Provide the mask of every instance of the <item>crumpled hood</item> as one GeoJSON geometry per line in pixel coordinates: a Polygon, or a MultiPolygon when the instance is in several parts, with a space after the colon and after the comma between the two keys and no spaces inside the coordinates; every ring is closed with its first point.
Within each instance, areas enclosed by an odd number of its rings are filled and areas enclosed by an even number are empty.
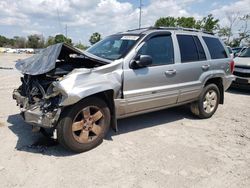
{"type": "Polygon", "coordinates": [[[80,55],[84,53],[64,43],[57,43],[59,44],[52,45],[42,50],[41,52],[30,57],[22,60],[18,60],[15,66],[17,70],[19,70],[22,74],[37,75],[43,74],[50,71],[54,69],[56,64],[56,60],[62,58],[61,56],[65,55],[60,52],[68,53],[66,54],[72,53],[80,55]]]}
{"type": "Polygon", "coordinates": [[[56,64],[57,60],[64,60],[68,59],[71,54],[75,54],[102,64],[106,64],[111,63],[111,61],[100,58],[91,54],[87,52],[83,52],[79,50],[78,49],[64,43],[57,43],[59,44],[52,45],[42,50],[41,52],[30,57],[22,60],[18,60],[16,64],[16,69],[20,71],[23,74],[34,75],[38,75],[46,73],[56,68],[56,64]]]}
{"type": "Polygon", "coordinates": [[[66,97],[61,104],[61,105],[65,106],[73,104],[85,97],[103,91],[110,90],[114,90],[116,94],[120,89],[122,81],[122,61],[117,61],[107,65],[93,69],[88,69],[84,68],[80,69],[76,69],[67,75],[64,76],[61,80],[54,83],[54,86],[62,92],[66,97]]]}
{"type": "Polygon", "coordinates": [[[250,58],[246,57],[236,57],[234,60],[236,67],[237,65],[242,66],[249,66],[250,68],[250,58]]]}

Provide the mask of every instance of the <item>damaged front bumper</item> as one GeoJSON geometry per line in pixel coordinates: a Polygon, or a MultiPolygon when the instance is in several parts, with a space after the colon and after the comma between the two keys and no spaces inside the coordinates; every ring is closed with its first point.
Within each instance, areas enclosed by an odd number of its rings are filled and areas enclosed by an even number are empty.
{"type": "Polygon", "coordinates": [[[17,103],[17,104],[20,108],[21,112],[21,114],[25,122],[31,124],[31,125],[46,128],[51,128],[55,127],[57,123],[61,112],[61,108],[53,109],[53,111],[47,111],[47,112],[41,109],[41,106],[38,104],[28,106],[28,99],[20,94],[17,90],[14,90],[13,93],[13,99],[15,99],[17,103]]]}

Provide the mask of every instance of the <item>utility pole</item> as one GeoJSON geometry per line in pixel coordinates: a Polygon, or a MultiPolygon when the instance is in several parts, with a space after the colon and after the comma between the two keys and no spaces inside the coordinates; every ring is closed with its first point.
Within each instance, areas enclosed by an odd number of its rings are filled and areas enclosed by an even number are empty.
{"type": "Polygon", "coordinates": [[[58,7],[57,9],[57,14],[58,22],[60,29],[60,33],[63,34],[63,26],[62,26],[59,12],[58,7]]]}
{"type": "Polygon", "coordinates": [[[141,27],[141,23],[142,9],[142,0],[140,0],[139,13],[139,30],[141,27]]]}
{"type": "Polygon", "coordinates": [[[66,23],[65,30],[65,35],[67,39],[68,28],[66,23]]]}

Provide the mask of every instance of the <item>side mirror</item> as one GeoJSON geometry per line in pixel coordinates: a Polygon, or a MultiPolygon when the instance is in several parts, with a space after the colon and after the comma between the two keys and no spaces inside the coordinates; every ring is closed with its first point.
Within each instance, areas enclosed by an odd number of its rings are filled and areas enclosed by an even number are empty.
{"type": "Polygon", "coordinates": [[[140,55],[140,56],[131,62],[131,68],[136,69],[146,67],[152,64],[153,61],[151,56],[147,55],[140,55]]]}

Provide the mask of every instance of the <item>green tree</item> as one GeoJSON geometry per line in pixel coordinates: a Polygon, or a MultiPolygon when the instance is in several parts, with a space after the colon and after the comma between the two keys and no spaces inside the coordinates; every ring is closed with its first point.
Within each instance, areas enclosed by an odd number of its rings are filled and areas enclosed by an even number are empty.
{"type": "Polygon", "coordinates": [[[0,47],[4,47],[4,46],[8,45],[9,41],[9,39],[4,36],[1,36],[0,34],[0,47]]]}
{"type": "Polygon", "coordinates": [[[199,23],[197,24],[201,26],[200,27],[206,31],[211,32],[212,32],[219,28],[219,23],[218,25],[219,19],[215,19],[212,14],[207,15],[209,16],[203,17],[203,18],[200,22],[198,21],[199,23]]]}
{"type": "Polygon", "coordinates": [[[13,43],[12,47],[13,46],[17,48],[26,48],[27,44],[27,39],[24,37],[14,36],[13,43]]]}
{"type": "Polygon", "coordinates": [[[55,44],[55,37],[51,36],[50,35],[47,39],[46,44],[46,46],[49,46],[55,44]]]}
{"type": "Polygon", "coordinates": [[[100,34],[97,32],[96,32],[92,34],[89,40],[90,44],[92,45],[96,43],[101,40],[101,34],[100,34]]]}
{"type": "Polygon", "coordinates": [[[56,35],[54,39],[54,43],[66,43],[72,45],[72,40],[70,38],[66,38],[63,34],[60,34],[56,35]]]}
{"type": "Polygon", "coordinates": [[[177,20],[177,25],[178,27],[191,28],[196,28],[196,21],[194,17],[178,17],[177,20]]]}
{"type": "Polygon", "coordinates": [[[85,50],[89,47],[87,46],[86,46],[79,42],[79,43],[75,45],[75,47],[82,50],[85,50]]]}
{"type": "Polygon", "coordinates": [[[165,27],[181,27],[188,28],[203,29],[209,32],[215,31],[218,27],[218,24],[219,20],[214,18],[211,13],[207,16],[202,18],[204,19],[200,20],[197,20],[193,17],[180,17],[176,18],[172,17],[164,17],[160,18],[155,22],[155,26],[158,27],[162,26],[165,27]]]}
{"type": "Polygon", "coordinates": [[[32,48],[43,48],[44,46],[44,37],[41,35],[33,34],[35,35],[30,35],[28,36],[27,47],[32,48]]]}
{"type": "Polygon", "coordinates": [[[172,17],[163,17],[159,19],[155,22],[155,26],[158,27],[179,27],[192,28],[196,28],[197,26],[197,22],[194,17],[180,17],[176,18],[172,17]]]}
{"type": "Polygon", "coordinates": [[[241,42],[239,39],[240,38],[234,38],[228,45],[232,47],[236,47],[240,46],[241,42]]]}
{"type": "Polygon", "coordinates": [[[176,19],[173,17],[164,17],[160,18],[155,22],[155,26],[158,27],[176,27],[176,19]]]}

